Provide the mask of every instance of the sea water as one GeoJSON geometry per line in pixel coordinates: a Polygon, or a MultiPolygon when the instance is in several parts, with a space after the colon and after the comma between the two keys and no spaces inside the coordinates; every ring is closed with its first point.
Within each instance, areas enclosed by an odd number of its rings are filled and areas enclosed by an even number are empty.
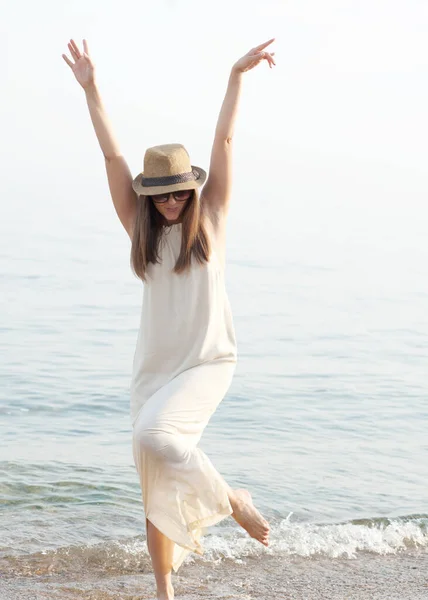
{"type": "MultiPolygon", "coordinates": [[[[274,219],[242,225],[237,210],[228,230],[227,283],[238,338],[239,361],[234,382],[205,431],[200,445],[232,487],[248,487],[257,506],[271,523],[271,543],[268,549],[254,541],[229,518],[206,532],[204,557],[190,556],[174,579],[179,598],[428,598],[428,441],[428,250],[422,222],[401,220],[398,212],[385,229],[380,212],[370,222],[355,209],[351,218],[339,220],[330,227],[319,227],[302,212],[278,224],[274,219]]],[[[2,598],[154,598],[154,583],[145,541],[145,524],[138,478],[132,459],[129,386],[141,306],[142,284],[129,270],[129,241],[116,218],[90,221],[84,211],[57,217],[55,224],[15,210],[1,226],[0,367],[0,589],[2,598]]]]}

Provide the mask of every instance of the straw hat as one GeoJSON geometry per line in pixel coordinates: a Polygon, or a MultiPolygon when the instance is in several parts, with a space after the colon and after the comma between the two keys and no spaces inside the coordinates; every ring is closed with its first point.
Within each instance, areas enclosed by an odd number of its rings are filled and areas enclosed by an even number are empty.
{"type": "Polygon", "coordinates": [[[204,170],[198,167],[191,165],[189,155],[183,145],[179,144],[165,144],[152,147],[147,149],[144,156],[143,171],[133,181],[132,187],[138,195],[151,195],[188,189],[196,189],[203,185],[206,179],[207,174],[204,170]]]}

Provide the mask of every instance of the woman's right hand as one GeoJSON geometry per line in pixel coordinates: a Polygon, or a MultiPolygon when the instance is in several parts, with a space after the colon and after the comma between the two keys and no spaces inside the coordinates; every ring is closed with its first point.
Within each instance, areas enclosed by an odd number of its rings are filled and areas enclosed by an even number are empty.
{"type": "Polygon", "coordinates": [[[71,68],[79,84],[85,89],[93,84],[95,80],[95,67],[89,55],[88,46],[85,38],[83,41],[83,47],[84,51],[82,55],[75,42],[71,39],[68,45],[71,55],[75,62],[72,62],[64,53],[62,56],[65,61],[71,68]]]}

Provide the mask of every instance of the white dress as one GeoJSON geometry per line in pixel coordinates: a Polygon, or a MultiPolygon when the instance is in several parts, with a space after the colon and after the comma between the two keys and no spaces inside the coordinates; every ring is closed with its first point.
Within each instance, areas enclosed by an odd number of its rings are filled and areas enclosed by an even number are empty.
{"type": "Polygon", "coordinates": [[[225,288],[224,271],[213,246],[209,262],[202,265],[193,259],[191,269],[178,275],[173,271],[181,246],[181,223],[164,228],[160,248],[161,264],[149,264],[144,290],[140,328],[134,357],[130,404],[133,429],[133,456],[140,479],[145,516],[166,536],[174,542],[173,568],[176,572],[189,552],[204,553],[199,540],[205,527],[213,525],[232,513],[227,493],[227,484],[206,456],[197,446],[206,425],[230,386],[236,364],[236,343],[231,311],[225,288]]]}

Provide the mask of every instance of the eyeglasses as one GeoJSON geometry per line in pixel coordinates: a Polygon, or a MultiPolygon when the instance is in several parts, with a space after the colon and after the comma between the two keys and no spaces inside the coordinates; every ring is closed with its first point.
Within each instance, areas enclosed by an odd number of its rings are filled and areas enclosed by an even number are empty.
{"type": "Polygon", "coordinates": [[[170,195],[172,194],[174,198],[177,202],[182,202],[190,198],[191,194],[192,194],[192,190],[182,190],[169,193],[153,195],[151,197],[155,203],[164,203],[168,201],[170,195]]]}

